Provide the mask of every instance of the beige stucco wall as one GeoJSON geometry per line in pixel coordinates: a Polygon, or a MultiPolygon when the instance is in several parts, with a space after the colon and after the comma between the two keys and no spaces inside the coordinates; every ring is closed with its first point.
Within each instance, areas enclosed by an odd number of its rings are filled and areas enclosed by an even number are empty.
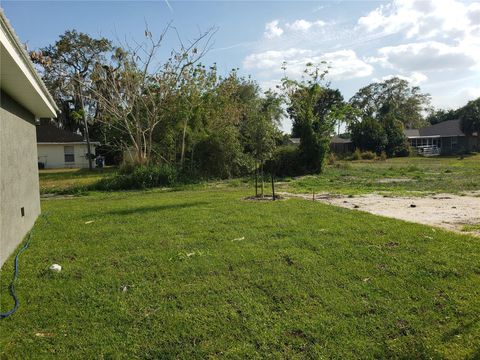
{"type": "MultiPolygon", "coordinates": [[[[46,169],[51,168],[88,168],[89,166],[88,159],[86,158],[87,150],[87,144],[37,144],[38,161],[44,163],[46,169]],[[70,146],[74,146],[74,154],[75,162],[71,162],[65,163],[64,158],[64,145],[70,146]]],[[[91,144],[91,153],[95,155],[95,145],[91,144]]],[[[93,161],[93,166],[95,166],[95,161],[93,161]]]]}
{"type": "Polygon", "coordinates": [[[1,92],[0,97],[0,267],[10,255],[11,255],[27,233],[31,228],[40,213],[39,182],[37,166],[36,131],[34,123],[34,116],[5,94],[1,92]],[[21,212],[23,206],[26,215],[22,217],[21,212]]]}

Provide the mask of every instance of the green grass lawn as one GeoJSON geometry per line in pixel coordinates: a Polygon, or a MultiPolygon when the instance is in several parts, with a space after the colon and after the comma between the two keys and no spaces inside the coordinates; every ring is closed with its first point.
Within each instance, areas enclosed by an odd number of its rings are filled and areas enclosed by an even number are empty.
{"type": "MultiPolygon", "coordinates": [[[[437,157],[427,158],[419,157],[395,158],[384,161],[338,161],[333,165],[326,166],[324,174],[289,179],[278,179],[277,190],[298,193],[325,192],[352,195],[376,192],[394,195],[410,195],[419,196],[438,193],[459,193],[480,190],[480,153],[460,159],[456,157],[437,157]]],[[[40,172],[40,190],[42,194],[53,193],[85,193],[88,186],[93,184],[104,177],[111,176],[116,172],[116,168],[106,168],[102,170],[74,169],[44,170],[40,172]]],[[[201,188],[214,188],[220,186],[235,187],[246,182],[253,183],[253,179],[244,178],[224,181],[194,184],[179,187],[196,189],[201,188]]]]}
{"type": "MultiPolygon", "coordinates": [[[[38,221],[31,246],[21,257],[17,290],[22,305],[15,315],[0,322],[0,352],[3,358],[182,358],[235,358],[341,359],[418,358],[478,359],[480,355],[480,239],[298,199],[273,202],[254,202],[241,199],[252,191],[243,187],[200,190],[97,193],[71,199],[42,201],[42,210],[50,217],[38,221]],[[47,268],[53,263],[62,264],[62,273],[50,273],[47,268]]],[[[1,308],[4,312],[13,303],[7,295],[13,261],[13,256],[3,267],[0,282],[1,308]]]]}
{"type": "Polygon", "coordinates": [[[456,157],[433,157],[429,158],[419,157],[395,158],[384,161],[339,161],[333,165],[327,166],[324,174],[291,179],[282,185],[281,189],[299,193],[326,192],[344,194],[360,194],[376,192],[403,195],[423,195],[437,193],[461,193],[480,189],[480,153],[460,159],[456,157]]]}
{"type": "Polygon", "coordinates": [[[41,194],[54,193],[61,193],[70,192],[70,193],[81,192],[86,187],[93,184],[104,177],[113,175],[117,169],[110,167],[101,169],[94,169],[90,171],[87,169],[53,169],[41,170],[39,171],[40,191],[41,194]]]}

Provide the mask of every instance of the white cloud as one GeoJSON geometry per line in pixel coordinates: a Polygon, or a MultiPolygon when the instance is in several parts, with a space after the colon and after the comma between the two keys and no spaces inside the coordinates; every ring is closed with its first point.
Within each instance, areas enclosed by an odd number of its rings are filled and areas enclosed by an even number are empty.
{"type": "Polygon", "coordinates": [[[428,38],[439,36],[446,38],[450,38],[461,39],[471,31],[471,27],[475,25],[471,20],[475,20],[478,16],[478,6],[475,4],[468,5],[456,0],[444,0],[440,1],[428,0],[405,0],[401,1],[395,1],[389,4],[379,6],[365,16],[359,18],[358,23],[359,28],[364,29],[369,32],[378,31],[388,34],[392,34],[402,32],[409,38],[415,37],[428,38]]]}
{"type": "Polygon", "coordinates": [[[279,21],[277,20],[273,20],[265,25],[265,29],[264,36],[269,39],[270,39],[281,36],[283,34],[284,30],[280,27],[279,26],[279,21]]]}
{"type": "MultiPolygon", "coordinates": [[[[354,92],[366,82],[385,80],[396,76],[409,81],[413,85],[421,85],[423,90],[432,94],[434,104],[441,107],[458,106],[480,94],[477,84],[480,71],[480,0],[392,0],[382,5],[374,5],[373,10],[349,21],[329,17],[328,22],[299,18],[272,21],[266,24],[264,36],[244,59],[243,67],[258,78],[263,89],[275,86],[284,74],[281,68],[282,62],[287,61],[287,76],[297,79],[301,77],[307,63],[320,64],[323,60],[331,65],[327,78],[348,95],[354,92]],[[353,80],[336,83],[335,80],[353,80]]],[[[345,5],[329,4],[336,7],[345,5]]]]}
{"type": "Polygon", "coordinates": [[[326,25],[326,23],[325,22],[320,20],[313,22],[308,21],[303,19],[298,19],[300,20],[296,20],[292,23],[287,23],[286,26],[289,29],[293,31],[308,31],[310,28],[315,27],[322,27],[326,25]]]}
{"type": "Polygon", "coordinates": [[[473,52],[469,49],[460,46],[450,45],[434,41],[411,43],[394,46],[381,47],[378,51],[379,57],[368,59],[373,63],[378,63],[385,67],[407,72],[418,71],[433,71],[463,69],[467,69],[472,68],[480,63],[480,58],[473,52]]]}
{"type": "Polygon", "coordinates": [[[406,80],[412,85],[416,86],[421,84],[428,80],[428,78],[425,74],[418,72],[414,72],[412,73],[407,75],[403,74],[389,75],[384,76],[380,79],[377,78],[371,79],[376,82],[383,81],[391,79],[395,77],[405,80],[406,80]]]}
{"type": "Polygon", "coordinates": [[[467,11],[467,16],[470,21],[471,25],[480,25],[480,3],[473,3],[469,5],[467,11]]]}
{"type": "Polygon", "coordinates": [[[455,109],[464,105],[469,101],[476,99],[480,97],[480,87],[468,87],[451,93],[443,91],[432,91],[432,102],[434,106],[442,109],[449,108],[455,109]]]}
{"type": "Polygon", "coordinates": [[[309,63],[319,64],[325,62],[331,66],[327,78],[334,80],[342,80],[368,76],[373,73],[373,67],[357,57],[356,53],[352,50],[342,50],[333,52],[325,53],[316,50],[291,48],[283,51],[279,50],[272,50],[248,55],[244,60],[243,65],[248,70],[256,70],[260,71],[265,75],[280,75],[282,71],[281,68],[283,61],[287,62],[287,75],[296,78],[302,76],[306,64],[309,63]]]}
{"type": "Polygon", "coordinates": [[[342,50],[334,52],[327,53],[319,58],[325,61],[331,66],[328,77],[334,80],[342,80],[363,77],[370,76],[373,72],[373,67],[357,57],[355,51],[351,50],[342,50]]]}

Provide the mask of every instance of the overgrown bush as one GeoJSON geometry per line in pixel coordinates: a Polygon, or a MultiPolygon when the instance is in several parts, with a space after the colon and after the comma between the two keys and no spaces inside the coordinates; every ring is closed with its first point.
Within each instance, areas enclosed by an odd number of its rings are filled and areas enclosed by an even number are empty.
{"type": "Polygon", "coordinates": [[[329,165],[334,165],[337,159],[336,160],[336,155],[334,153],[330,153],[328,157],[327,161],[329,165]]]}
{"type": "Polygon", "coordinates": [[[370,151],[366,151],[361,153],[361,158],[365,160],[372,160],[376,159],[376,154],[374,152],[370,151]]]}
{"type": "Polygon", "coordinates": [[[412,157],[417,157],[419,156],[418,151],[415,147],[411,146],[408,147],[409,155],[407,156],[412,157]]]}
{"type": "Polygon", "coordinates": [[[382,161],[386,161],[387,159],[387,155],[385,151],[382,151],[380,155],[380,160],[382,161]]]}
{"type": "Polygon", "coordinates": [[[394,148],[391,156],[398,157],[406,157],[410,156],[411,151],[410,149],[410,145],[407,139],[404,139],[404,141],[394,148]]]}
{"type": "Polygon", "coordinates": [[[351,134],[351,139],[356,148],[359,148],[364,151],[370,151],[379,154],[385,149],[388,142],[387,136],[385,131],[381,124],[376,120],[372,118],[368,117],[359,122],[355,122],[351,123],[349,127],[351,134]]]}
{"type": "Polygon", "coordinates": [[[105,190],[103,191],[120,190],[143,189],[164,186],[169,186],[174,185],[177,179],[177,172],[174,167],[166,164],[160,165],[138,166],[133,168],[129,167],[124,169],[113,177],[105,178],[93,185],[93,190],[105,190]]]}
{"type": "Polygon", "coordinates": [[[359,149],[357,148],[353,153],[351,157],[351,160],[360,160],[361,158],[361,153],[359,149]]]}
{"type": "Polygon", "coordinates": [[[297,176],[305,174],[305,169],[302,167],[300,159],[300,153],[298,147],[293,146],[282,146],[276,149],[274,154],[273,159],[267,162],[265,168],[266,171],[273,171],[276,176],[297,176]]]}
{"type": "Polygon", "coordinates": [[[210,178],[222,179],[234,177],[248,172],[248,156],[242,152],[241,146],[237,138],[232,133],[226,133],[223,138],[215,135],[207,137],[198,143],[195,148],[196,170],[198,174],[201,178],[210,178]]]}
{"type": "Polygon", "coordinates": [[[135,165],[131,163],[123,163],[119,168],[118,173],[122,175],[130,174],[134,172],[135,168],[135,165]]]}

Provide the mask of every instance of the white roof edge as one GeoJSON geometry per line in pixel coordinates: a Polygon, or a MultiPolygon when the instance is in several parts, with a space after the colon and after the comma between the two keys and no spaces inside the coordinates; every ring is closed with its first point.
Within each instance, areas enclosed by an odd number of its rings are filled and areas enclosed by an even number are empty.
{"type": "Polygon", "coordinates": [[[53,98],[44,83],[35,69],[33,64],[26,50],[15,33],[2,8],[0,8],[0,23],[1,27],[4,31],[7,38],[13,46],[18,54],[31,75],[40,89],[44,98],[47,100],[49,107],[51,107],[54,113],[60,111],[53,98]]]}
{"type": "Polygon", "coordinates": [[[449,137],[462,137],[466,135],[434,135],[424,136],[418,135],[420,136],[408,136],[406,137],[410,139],[417,138],[432,138],[449,137]]]}

